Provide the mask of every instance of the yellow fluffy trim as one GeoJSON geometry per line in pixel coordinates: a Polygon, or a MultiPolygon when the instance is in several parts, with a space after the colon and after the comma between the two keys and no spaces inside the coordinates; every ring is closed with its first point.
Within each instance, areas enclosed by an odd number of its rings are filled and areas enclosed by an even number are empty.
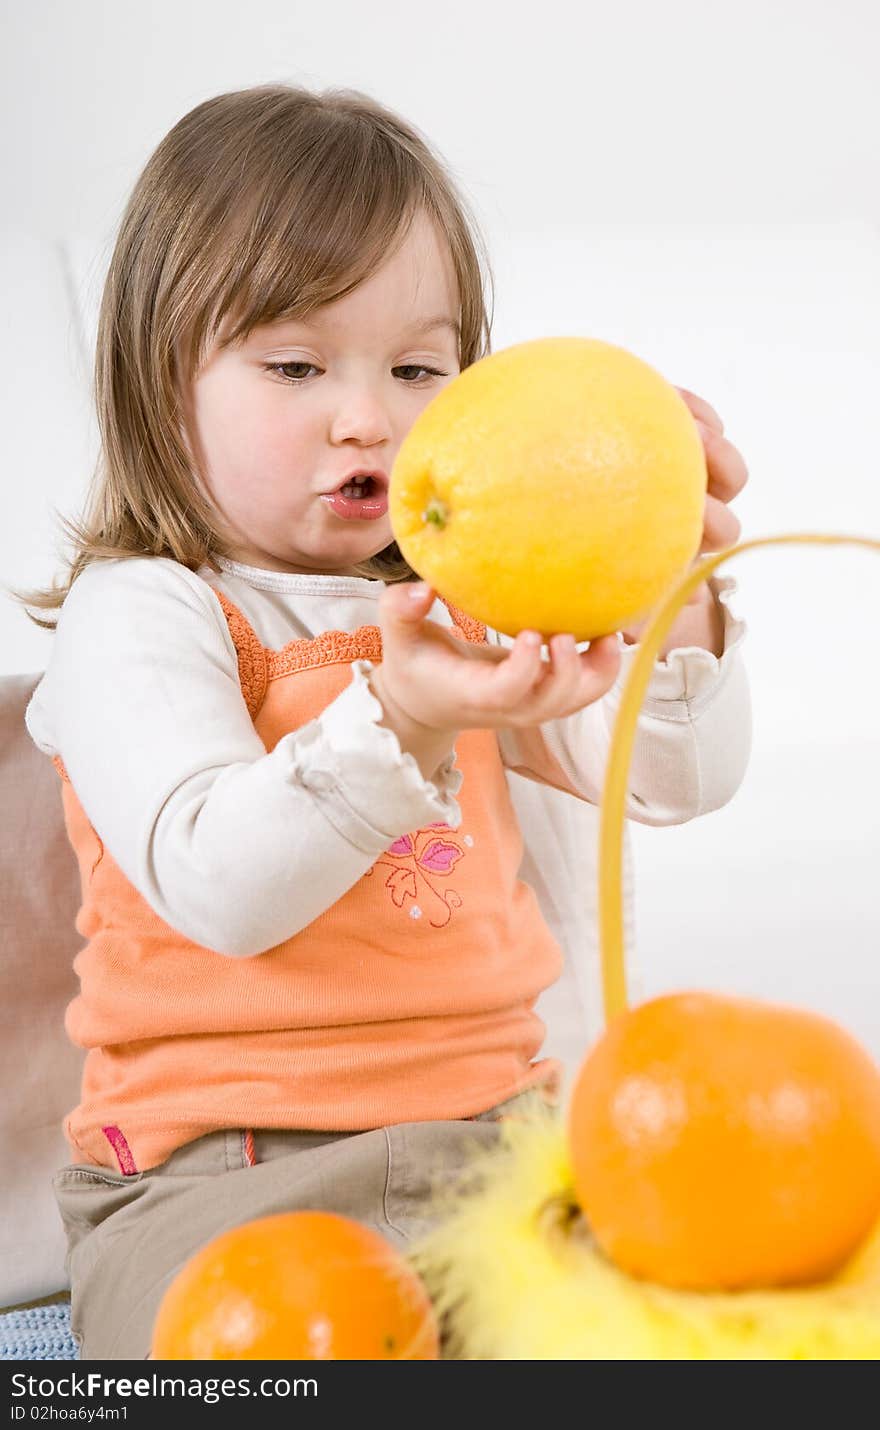
{"type": "Polygon", "coordinates": [[[476,1149],[468,1182],[435,1198],[436,1228],[413,1248],[411,1260],[424,1278],[444,1326],[447,1357],[470,1359],[740,1359],[807,1360],[872,1359],[880,1358],[880,1225],[838,1277],[815,1287],[769,1291],[706,1294],[673,1290],[632,1278],[612,1267],[591,1241],[574,1200],[562,1118],[537,1106],[519,1120],[505,1121],[498,1147],[476,1149]]]}

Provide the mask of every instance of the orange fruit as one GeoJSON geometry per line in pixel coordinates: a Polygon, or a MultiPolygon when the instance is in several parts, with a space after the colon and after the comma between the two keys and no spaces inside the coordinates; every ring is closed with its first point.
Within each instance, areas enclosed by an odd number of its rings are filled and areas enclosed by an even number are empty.
{"type": "Polygon", "coordinates": [[[488,356],[463,370],[420,412],[401,445],[390,476],[389,516],[394,536],[408,563],[443,596],[474,617],[511,636],[528,626],[545,634],[570,631],[581,641],[612,633],[646,613],[700,553],[708,476],[701,437],[683,397],[652,367],[621,347],[594,339],[561,337],[530,340],[488,356]]]}
{"type": "Polygon", "coordinates": [[[584,1060],[573,1086],[566,1121],[576,1197],[601,1250],[619,1267],[633,1275],[678,1288],[730,1290],[812,1283],[830,1277],[858,1247],[880,1217],[880,1072],[868,1053],[835,1022],[808,1011],[743,998],[686,992],[652,999],[616,1017],[584,1060]]]}
{"type": "Polygon", "coordinates": [[[344,1216],[320,1211],[298,1211],[253,1220],[216,1237],[190,1259],[166,1289],[154,1323],[152,1350],[153,1359],[188,1360],[245,1360],[438,1359],[438,1331],[432,1306],[422,1282],[406,1261],[379,1233],[344,1216]]]}

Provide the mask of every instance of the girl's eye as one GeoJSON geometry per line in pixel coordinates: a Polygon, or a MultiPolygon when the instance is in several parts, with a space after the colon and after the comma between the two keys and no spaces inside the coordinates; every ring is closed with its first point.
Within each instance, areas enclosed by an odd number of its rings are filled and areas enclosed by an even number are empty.
{"type": "MultiPolygon", "coordinates": [[[[292,384],[304,382],[306,378],[304,373],[294,374],[290,369],[309,369],[315,366],[304,361],[296,362],[266,365],[266,370],[281,375],[284,380],[292,384]]],[[[424,373],[430,376],[447,376],[443,372],[421,365],[405,365],[392,370],[398,373],[424,373]]],[[[406,385],[414,385],[426,379],[420,378],[405,378],[406,385]]]]}
{"type": "MultiPolygon", "coordinates": [[[[406,365],[393,370],[400,373],[409,372],[422,372],[432,376],[445,376],[446,374],[437,370],[421,365],[406,365]]],[[[422,379],[417,380],[422,382],[422,379]]]]}
{"type": "Polygon", "coordinates": [[[291,375],[289,369],[302,368],[308,369],[315,366],[304,361],[278,364],[267,364],[267,371],[280,374],[286,380],[290,382],[300,382],[305,380],[304,375],[300,374],[295,376],[291,375]]]}

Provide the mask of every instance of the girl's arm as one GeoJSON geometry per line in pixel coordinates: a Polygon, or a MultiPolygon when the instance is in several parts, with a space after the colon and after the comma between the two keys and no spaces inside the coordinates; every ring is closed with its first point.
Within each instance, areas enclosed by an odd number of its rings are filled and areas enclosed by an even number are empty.
{"type": "MultiPolygon", "coordinates": [[[[746,772],[751,745],[751,703],[741,648],[748,627],[734,616],[727,603],[736,590],[735,577],[710,578],[724,615],[724,649],[720,657],[705,649],[694,647],[670,651],[665,661],[657,661],[638,720],[625,811],[635,822],[658,826],[680,824],[725,805],[739,788],[746,772]]],[[[526,729],[497,732],[504,766],[528,778],[554,786],[596,805],[600,804],[609,745],[620,701],[637,648],[623,644],[619,677],[606,696],[568,717],[526,729]]],[[[507,646],[510,638],[491,633],[498,642],[507,646]]]]}
{"type": "Polygon", "coordinates": [[[48,668],[27,710],[26,721],[33,740],[49,755],[59,754],[88,819],[121,870],[159,916],[191,940],[225,955],[246,956],[262,953],[303,929],[341,897],[400,835],[439,820],[457,828],[462,816],[455,798],[463,780],[452,748],[429,782],[383,718],[383,708],[369,687],[369,662],[353,661],[350,682],[316,719],[286,734],[268,754],[251,720],[239,683],[237,656],[221,606],[207,583],[177,563],[164,558],[134,558],[93,564],[76,580],[62,608],[48,668]]]}

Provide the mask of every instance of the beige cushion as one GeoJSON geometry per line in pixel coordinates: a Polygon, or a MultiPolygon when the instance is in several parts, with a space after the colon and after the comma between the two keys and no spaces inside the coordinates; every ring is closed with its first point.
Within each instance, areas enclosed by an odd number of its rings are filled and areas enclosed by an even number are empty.
{"type": "Polygon", "coordinates": [[[64,826],[60,780],[48,756],[37,750],[24,725],[24,711],[40,674],[0,676],[0,1057],[3,1093],[0,1117],[0,1306],[6,1307],[67,1289],[69,1283],[65,1268],[66,1243],[50,1182],[54,1171],[71,1160],[63,1129],[63,1117],[78,1103],[83,1053],[68,1041],[63,1022],[65,1010],[78,988],[72,960],[85,942],[74,926],[80,903],[79,874],[64,826]]]}

